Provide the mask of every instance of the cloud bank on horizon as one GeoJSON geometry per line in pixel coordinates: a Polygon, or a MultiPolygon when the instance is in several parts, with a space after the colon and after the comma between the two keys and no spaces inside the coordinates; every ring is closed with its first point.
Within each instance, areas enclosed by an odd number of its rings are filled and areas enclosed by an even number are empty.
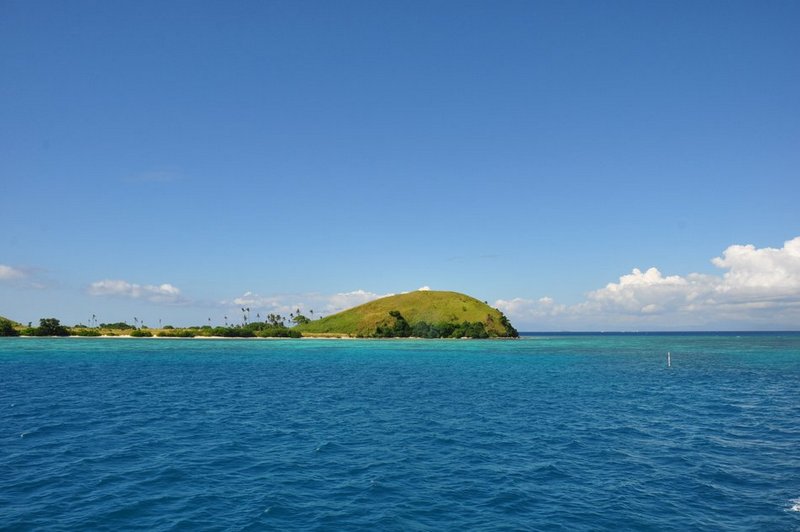
{"type": "MultiPolygon", "coordinates": [[[[302,313],[309,313],[312,309],[316,315],[327,315],[335,313],[381,298],[396,295],[392,293],[379,294],[361,289],[333,294],[301,294],[274,296],[261,296],[252,292],[248,292],[230,301],[220,302],[225,306],[231,306],[257,308],[261,308],[281,314],[288,314],[299,309],[302,313]]],[[[426,285],[416,289],[420,291],[431,291],[430,287],[426,285]]]]}
{"type": "Polygon", "coordinates": [[[41,272],[36,268],[20,267],[16,267],[4,264],[0,264],[0,283],[10,286],[16,286],[28,289],[42,290],[47,288],[49,283],[48,279],[42,277],[41,272]]]}
{"type": "Polygon", "coordinates": [[[571,305],[560,304],[546,296],[536,300],[520,298],[496,300],[495,306],[507,314],[512,321],[546,331],[549,326],[595,328],[633,327],[639,328],[656,327],[663,329],[699,329],[730,324],[763,328],[784,328],[797,329],[800,324],[800,236],[784,243],[782,248],[757,248],[752,245],[731,245],[718,257],[711,259],[712,264],[725,271],[721,276],[693,273],[685,276],[664,274],[654,266],[642,272],[638,267],[602,288],[588,292],[585,301],[571,305]]]}
{"type": "Polygon", "coordinates": [[[187,302],[181,295],[181,290],[169,283],[165,283],[158,285],[142,285],[122,280],[115,280],[107,279],[94,282],[89,286],[87,291],[89,295],[96,296],[106,296],[127,298],[134,299],[143,299],[152,303],[167,304],[175,304],[187,302]]]}
{"type": "MultiPolygon", "coordinates": [[[[521,330],[682,330],[723,328],[800,329],[800,236],[785,242],[781,248],[758,248],[753,245],[731,245],[710,262],[723,272],[717,275],[694,273],[686,275],[667,275],[654,266],[644,270],[636,268],[603,287],[587,292],[584,300],[573,304],[562,303],[547,295],[534,299],[520,297],[496,300],[494,304],[521,330]]],[[[90,296],[135,301],[157,305],[216,308],[223,312],[246,306],[254,312],[272,312],[286,315],[299,309],[303,314],[314,310],[314,316],[327,315],[393,294],[379,293],[361,289],[331,294],[316,293],[264,295],[251,291],[230,299],[212,302],[189,298],[173,283],[142,284],[119,279],[104,279],[90,283],[84,292],[90,296]]],[[[0,282],[32,288],[30,269],[0,263],[0,282]]],[[[428,285],[417,290],[431,290],[428,285]]]]}
{"type": "Polygon", "coordinates": [[[6,265],[0,263],[0,281],[5,281],[21,279],[26,277],[26,273],[21,269],[6,265]]]}
{"type": "MultiPolygon", "coordinates": [[[[710,262],[725,272],[719,275],[692,273],[685,275],[665,275],[656,266],[643,270],[636,268],[600,289],[589,291],[583,301],[573,304],[562,304],[547,296],[536,299],[517,298],[496,300],[494,306],[506,313],[516,326],[527,330],[580,329],[696,329],[741,327],[797,329],[800,325],[800,236],[785,242],[782,248],[758,248],[753,245],[731,245],[710,262]]],[[[379,294],[362,289],[330,295],[305,295],[260,297],[249,293],[232,301],[237,305],[269,307],[275,311],[287,313],[298,308],[304,311],[313,308],[326,314],[337,312],[390,294],[379,294]]],[[[426,285],[418,290],[431,290],[426,285]]]]}
{"type": "Polygon", "coordinates": [[[379,294],[359,289],[354,291],[337,293],[332,295],[316,294],[296,294],[263,296],[249,291],[238,297],[220,302],[223,307],[248,307],[252,309],[262,309],[266,312],[272,312],[280,314],[288,314],[299,309],[303,313],[309,313],[312,309],[315,315],[326,315],[357,306],[375,299],[388,296],[393,294],[379,294]]]}

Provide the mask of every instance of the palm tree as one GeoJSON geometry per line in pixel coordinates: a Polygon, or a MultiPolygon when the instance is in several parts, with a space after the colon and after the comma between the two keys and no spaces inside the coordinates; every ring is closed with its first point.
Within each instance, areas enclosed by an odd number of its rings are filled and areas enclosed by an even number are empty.
{"type": "Polygon", "coordinates": [[[227,314],[226,316],[224,316],[225,325],[227,328],[228,323],[227,319],[228,320],[227,314]]]}

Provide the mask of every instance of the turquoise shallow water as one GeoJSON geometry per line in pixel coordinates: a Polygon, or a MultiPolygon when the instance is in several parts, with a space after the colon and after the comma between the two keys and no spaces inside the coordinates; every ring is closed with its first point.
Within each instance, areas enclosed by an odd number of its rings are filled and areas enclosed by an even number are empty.
{"type": "Polygon", "coordinates": [[[741,335],[555,336],[506,341],[295,341],[0,338],[0,529],[201,529],[585,530],[800,530],[800,394],[800,334],[741,335]],[[672,368],[666,368],[666,351],[672,351],[672,368]]]}

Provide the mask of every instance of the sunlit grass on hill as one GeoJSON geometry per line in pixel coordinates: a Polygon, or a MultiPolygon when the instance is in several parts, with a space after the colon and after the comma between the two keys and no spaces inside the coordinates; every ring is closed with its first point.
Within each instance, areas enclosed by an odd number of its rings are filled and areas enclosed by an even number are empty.
{"type": "Polygon", "coordinates": [[[398,312],[411,328],[423,322],[434,326],[443,324],[454,325],[482,323],[488,336],[495,337],[514,336],[516,332],[501,312],[474,298],[457,292],[424,290],[406,293],[383,298],[295,327],[305,335],[344,335],[358,337],[375,337],[379,327],[393,326],[392,312],[398,312]]]}

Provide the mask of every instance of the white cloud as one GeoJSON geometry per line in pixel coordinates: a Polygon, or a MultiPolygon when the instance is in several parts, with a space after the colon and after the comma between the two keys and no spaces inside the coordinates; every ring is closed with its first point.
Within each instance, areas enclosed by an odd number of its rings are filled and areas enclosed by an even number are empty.
{"type": "Polygon", "coordinates": [[[308,312],[308,307],[303,304],[296,296],[263,296],[249,291],[248,291],[243,294],[230,300],[225,300],[218,302],[222,306],[228,308],[229,315],[238,316],[238,311],[243,308],[250,309],[249,315],[252,320],[258,320],[265,319],[267,314],[277,314],[286,316],[297,311],[298,309],[302,312],[308,312]]]}
{"type": "Polygon", "coordinates": [[[565,305],[558,304],[551,298],[546,296],[535,300],[520,298],[516,298],[509,300],[498,299],[493,305],[506,314],[514,322],[516,321],[526,323],[538,323],[544,320],[549,321],[550,318],[562,315],[567,308],[565,305]]]}
{"type": "Polygon", "coordinates": [[[526,299],[498,300],[495,305],[509,315],[510,320],[534,325],[545,325],[606,327],[621,326],[689,327],[747,325],[769,328],[796,328],[800,323],[800,236],[786,242],[782,248],[757,248],[752,245],[732,245],[711,263],[726,271],[721,275],[690,274],[685,276],[663,274],[655,266],[644,271],[636,269],[602,288],[589,292],[583,302],[573,305],[558,305],[548,296],[535,301],[526,299]]]}
{"type": "Polygon", "coordinates": [[[618,283],[609,283],[606,287],[587,293],[587,302],[583,304],[586,310],[605,311],[614,311],[635,314],[639,313],[652,314],[664,308],[670,308],[681,303],[686,300],[696,299],[699,293],[706,291],[710,276],[704,276],[692,275],[686,278],[675,275],[666,277],[656,268],[650,268],[644,272],[634,268],[631,274],[621,276],[618,283]]]}
{"type": "Polygon", "coordinates": [[[381,295],[359,289],[354,291],[342,293],[338,293],[328,297],[326,307],[329,312],[338,312],[342,310],[366,303],[373,300],[388,296],[394,294],[387,294],[381,295]]]}
{"type": "Polygon", "coordinates": [[[722,257],[713,258],[712,262],[715,266],[729,270],[723,277],[723,281],[718,288],[718,292],[735,295],[754,295],[758,297],[793,296],[800,294],[800,236],[784,243],[784,247],[779,249],[771,248],[758,249],[751,245],[733,245],[725,250],[722,257]]]}
{"type": "Polygon", "coordinates": [[[91,283],[88,289],[89,294],[95,296],[102,296],[121,297],[135,299],[143,299],[155,303],[181,303],[186,301],[181,295],[180,290],[172,284],[166,283],[158,285],[141,285],[122,280],[112,280],[108,279],[91,283]]]}
{"type": "Polygon", "coordinates": [[[26,272],[20,269],[5,265],[0,264],[0,281],[13,280],[21,279],[27,276],[26,272]]]}
{"type": "Polygon", "coordinates": [[[252,313],[256,312],[265,313],[277,313],[283,315],[287,315],[298,310],[305,314],[309,314],[312,309],[315,316],[332,314],[391,294],[380,295],[376,293],[359,289],[354,291],[331,294],[288,294],[263,296],[249,291],[233,299],[220,302],[225,307],[249,307],[252,313]]]}
{"type": "Polygon", "coordinates": [[[429,291],[432,289],[428,286],[426,285],[419,288],[418,287],[418,291],[429,291]]]}
{"type": "MultiPolygon", "coordinates": [[[[274,296],[268,297],[263,297],[248,291],[243,294],[243,295],[233,299],[232,304],[237,306],[254,307],[276,307],[282,305],[280,298],[274,296]]],[[[228,304],[226,301],[224,304],[228,304]]]]}

